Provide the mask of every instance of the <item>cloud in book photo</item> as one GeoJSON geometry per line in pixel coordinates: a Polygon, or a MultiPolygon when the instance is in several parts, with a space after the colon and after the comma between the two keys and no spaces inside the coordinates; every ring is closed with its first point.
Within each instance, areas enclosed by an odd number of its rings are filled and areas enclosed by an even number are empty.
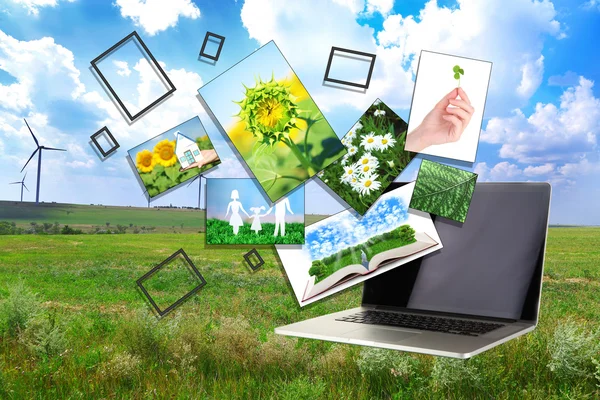
{"type": "Polygon", "coordinates": [[[307,249],[310,253],[311,259],[315,260],[323,258],[347,248],[364,242],[372,237],[392,230],[408,219],[408,209],[403,198],[391,192],[383,196],[360,220],[352,211],[344,211],[336,215],[306,228],[306,237],[307,249]]]}

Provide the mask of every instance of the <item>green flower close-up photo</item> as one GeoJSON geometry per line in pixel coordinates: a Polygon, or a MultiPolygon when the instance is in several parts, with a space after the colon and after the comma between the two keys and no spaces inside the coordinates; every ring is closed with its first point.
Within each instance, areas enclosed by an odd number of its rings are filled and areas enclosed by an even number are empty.
{"type": "Polygon", "coordinates": [[[419,171],[414,190],[409,207],[415,209],[464,223],[466,219],[478,175],[474,173],[427,160],[423,160],[419,171]]]}

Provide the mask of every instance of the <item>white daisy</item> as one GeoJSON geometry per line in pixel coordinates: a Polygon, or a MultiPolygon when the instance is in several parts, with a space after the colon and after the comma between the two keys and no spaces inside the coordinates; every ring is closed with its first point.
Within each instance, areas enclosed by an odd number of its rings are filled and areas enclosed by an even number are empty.
{"type": "Polygon", "coordinates": [[[352,178],[351,181],[348,182],[351,186],[352,189],[357,192],[360,193],[360,184],[359,180],[355,177],[356,178],[352,178]]]}
{"type": "Polygon", "coordinates": [[[359,165],[358,173],[362,175],[369,175],[373,173],[379,165],[379,164],[377,160],[375,164],[370,164],[370,163],[362,165],[359,165]]]}
{"type": "Polygon", "coordinates": [[[348,161],[350,157],[350,156],[347,152],[342,158],[341,163],[343,166],[347,165],[348,161]]]}
{"type": "Polygon", "coordinates": [[[378,160],[373,156],[372,156],[370,152],[365,152],[360,158],[358,162],[359,165],[362,166],[369,164],[370,165],[378,165],[378,160]]]}
{"type": "Polygon", "coordinates": [[[342,177],[342,179],[343,179],[349,182],[355,177],[357,169],[356,170],[356,165],[353,165],[349,166],[345,166],[344,169],[344,173],[342,177]]]}
{"type": "Polygon", "coordinates": [[[380,136],[377,144],[378,150],[384,150],[395,145],[396,141],[390,132],[383,136],[380,136]]]}
{"type": "Polygon", "coordinates": [[[360,179],[359,183],[360,193],[363,195],[369,195],[371,191],[375,191],[381,188],[381,183],[375,179],[378,179],[378,174],[367,174],[360,179]]]}
{"type": "Polygon", "coordinates": [[[383,110],[375,110],[374,112],[374,116],[383,116],[387,113],[383,110]]]}
{"type": "Polygon", "coordinates": [[[347,154],[352,155],[356,154],[358,151],[357,147],[353,146],[352,146],[347,149],[347,154]]]}
{"type": "Polygon", "coordinates": [[[376,136],[374,132],[370,132],[370,133],[364,136],[363,137],[361,143],[360,143],[363,148],[367,151],[373,150],[378,148],[378,144],[380,140],[380,136],[376,136]]]}
{"type": "Polygon", "coordinates": [[[345,136],[344,138],[349,141],[352,141],[356,136],[356,132],[354,130],[350,130],[345,136]]]}

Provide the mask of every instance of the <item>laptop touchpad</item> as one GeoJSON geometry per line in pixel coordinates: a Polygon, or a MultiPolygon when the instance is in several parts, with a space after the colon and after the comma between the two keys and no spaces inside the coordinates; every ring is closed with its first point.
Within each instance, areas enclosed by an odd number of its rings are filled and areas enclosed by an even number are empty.
{"type": "Polygon", "coordinates": [[[420,333],[389,329],[372,327],[365,327],[345,333],[341,336],[361,340],[380,342],[386,342],[393,343],[401,341],[413,336],[420,334],[420,333]]]}

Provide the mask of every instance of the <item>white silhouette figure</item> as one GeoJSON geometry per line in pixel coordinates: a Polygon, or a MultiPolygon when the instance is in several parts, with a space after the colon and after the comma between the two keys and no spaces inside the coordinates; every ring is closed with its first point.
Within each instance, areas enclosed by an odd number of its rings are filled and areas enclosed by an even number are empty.
{"type": "Polygon", "coordinates": [[[258,232],[262,230],[262,226],[260,222],[260,217],[262,217],[265,215],[259,215],[260,212],[265,209],[264,205],[259,207],[251,207],[250,210],[253,214],[250,218],[254,219],[251,226],[251,230],[258,234],[258,232]]]}
{"type": "MultiPolygon", "coordinates": [[[[275,225],[274,236],[278,236],[279,229],[281,232],[281,236],[285,236],[285,221],[286,209],[290,214],[294,214],[290,207],[289,199],[286,197],[284,197],[275,204],[275,225]]],[[[271,212],[272,208],[271,208],[264,214],[266,215],[271,212]]]]}
{"type": "Polygon", "coordinates": [[[231,194],[232,201],[228,204],[227,211],[225,216],[226,218],[229,213],[231,209],[232,214],[229,223],[233,228],[234,235],[237,235],[239,231],[239,227],[243,225],[243,221],[240,215],[239,210],[243,211],[250,219],[250,216],[244,209],[241,202],[239,202],[239,195],[238,190],[234,189],[231,194]]]}

